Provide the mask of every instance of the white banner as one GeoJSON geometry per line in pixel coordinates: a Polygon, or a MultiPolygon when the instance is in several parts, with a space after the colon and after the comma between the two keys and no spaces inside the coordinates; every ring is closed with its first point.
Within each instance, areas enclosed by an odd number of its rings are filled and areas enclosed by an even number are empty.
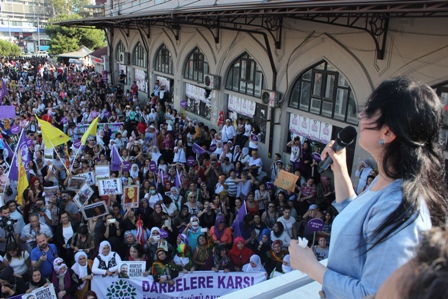
{"type": "Polygon", "coordinates": [[[30,293],[24,294],[18,296],[8,297],[11,299],[56,299],[58,298],[55,292],[55,290],[53,284],[50,284],[46,287],[37,288],[30,293]]]}
{"type": "Polygon", "coordinates": [[[140,69],[135,68],[135,80],[138,87],[138,90],[145,92],[147,92],[146,85],[147,87],[146,76],[145,71],[140,69]]]}
{"type": "Polygon", "coordinates": [[[247,117],[253,118],[256,110],[256,103],[252,101],[234,96],[229,94],[228,99],[228,110],[241,114],[247,117]]]}
{"type": "Polygon", "coordinates": [[[208,103],[210,102],[209,99],[207,99],[205,98],[206,90],[203,88],[187,83],[186,84],[186,96],[192,99],[199,101],[208,103]]]}
{"type": "Polygon", "coordinates": [[[94,276],[92,283],[92,290],[96,292],[98,298],[107,299],[135,299],[139,298],[154,299],[195,298],[216,298],[253,285],[257,284],[266,280],[265,273],[260,272],[256,273],[232,272],[227,273],[208,271],[197,271],[193,273],[183,274],[176,278],[174,285],[170,286],[168,283],[160,284],[154,281],[152,276],[142,277],[137,277],[130,279],[121,279],[116,276],[110,277],[94,276]]]}
{"type": "Polygon", "coordinates": [[[300,123],[299,131],[299,135],[306,137],[310,136],[309,135],[309,119],[308,117],[300,116],[300,118],[299,125],[300,123]]]}
{"type": "Polygon", "coordinates": [[[309,138],[313,140],[320,141],[320,130],[321,122],[313,119],[310,119],[309,124],[310,124],[309,133],[309,138]]]}
{"type": "Polygon", "coordinates": [[[320,141],[325,144],[330,142],[331,141],[332,133],[332,125],[328,123],[321,123],[320,130],[320,141]]]}
{"type": "Polygon", "coordinates": [[[163,86],[164,85],[166,86],[166,90],[170,91],[170,80],[168,78],[160,76],[156,76],[156,79],[159,80],[159,86],[163,86]]]}

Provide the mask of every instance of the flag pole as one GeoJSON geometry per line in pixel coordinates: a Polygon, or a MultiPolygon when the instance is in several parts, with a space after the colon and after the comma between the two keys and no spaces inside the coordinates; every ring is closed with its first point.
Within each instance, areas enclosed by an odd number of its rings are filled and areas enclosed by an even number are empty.
{"type": "MultiPolygon", "coordinates": [[[[57,150],[55,150],[55,151],[61,162],[63,161],[57,150]]],[[[68,175],[70,172],[65,165],[65,163],[62,163],[67,172],[68,175]]],[[[55,148],[55,147],[50,139],[50,142],[53,147],[54,150],[55,148]]]]}
{"type": "MultiPolygon", "coordinates": [[[[9,166],[8,178],[11,185],[11,179],[9,177],[14,159],[16,157],[19,146],[20,141],[24,130],[22,129],[21,133],[19,137],[18,142],[14,151],[13,158],[12,157],[10,168],[9,166]]],[[[6,182],[5,185],[3,188],[2,196],[2,200],[4,200],[4,196],[6,188],[6,182]]],[[[7,160],[5,159],[4,159],[5,161],[7,160]]]]}

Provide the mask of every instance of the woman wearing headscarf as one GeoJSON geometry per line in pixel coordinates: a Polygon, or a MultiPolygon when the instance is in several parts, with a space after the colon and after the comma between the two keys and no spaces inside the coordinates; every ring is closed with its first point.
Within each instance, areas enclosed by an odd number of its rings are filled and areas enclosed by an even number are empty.
{"type": "Polygon", "coordinates": [[[282,222],[278,221],[274,224],[272,231],[271,229],[271,240],[273,241],[280,240],[282,243],[283,249],[287,249],[291,241],[291,237],[289,236],[287,231],[286,231],[282,222]]]}
{"type": "Polygon", "coordinates": [[[0,297],[3,298],[7,298],[11,297],[25,293],[26,289],[25,283],[21,277],[18,277],[14,275],[14,271],[12,267],[8,265],[0,274],[0,282],[2,286],[0,289],[0,297]]]}
{"type": "Polygon", "coordinates": [[[183,205],[180,212],[172,221],[172,227],[176,229],[177,229],[178,232],[183,232],[188,223],[189,223],[191,215],[189,214],[189,210],[187,206],[183,205]]]}
{"type": "Polygon", "coordinates": [[[243,272],[266,272],[265,268],[263,267],[261,259],[258,255],[254,254],[250,257],[249,263],[245,264],[242,269],[243,272]]]}
{"type": "Polygon", "coordinates": [[[140,176],[139,166],[135,163],[133,165],[132,163],[131,169],[129,171],[130,177],[134,180],[136,179],[134,178],[139,178],[140,176]]]}
{"type": "Polygon", "coordinates": [[[183,231],[183,235],[184,233],[186,235],[188,239],[188,244],[193,252],[197,245],[198,236],[202,234],[202,228],[199,224],[200,222],[198,217],[193,215],[190,219],[190,221],[187,225],[183,231]]]}
{"type": "Polygon", "coordinates": [[[244,238],[240,237],[236,237],[238,238],[235,238],[234,243],[232,248],[229,252],[229,257],[231,260],[234,266],[236,271],[241,271],[244,265],[250,262],[250,258],[254,253],[252,250],[245,246],[245,242],[244,238]]]}
{"type": "Polygon", "coordinates": [[[108,241],[104,241],[100,243],[98,255],[95,257],[92,268],[92,273],[98,275],[103,275],[103,277],[108,276],[114,276],[114,274],[118,273],[118,264],[121,263],[121,258],[119,254],[113,251],[109,242],[108,241]]]}
{"type": "Polygon", "coordinates": [[[288,254],[284,256],[283,260],[282,269],[284,274],[288,273],[296,269],[292,268],[290,261],[290,255],[288,254]]]}
{"type": "Polygon", "coordinates": [[[169,219],[168,215],[166,215],[163,211],[162,206],[160,203],[156,203],[155,205],[154,203],[154,209],[153,213],[149,215],[148,222],[149,227],[157,227],[162,228],[166,219],[169,219]]]}
{"type": "Polygon", "coordinates": [[[226,226],[225,219],[223,216],[218,216],[216,219],[215,224],[210,230],[210,234],[213,240],[214,244],[219,245],[230,246],[231,243],[232,245],[232,234],[231,229],[226,226]]]}
{"type": "Polygon", "coordinates": [[[159,150],[160,149],[156,146],[153,146],[151,151],[150,153],[151,157],[151,161],[154,161],[158,166],[159,159],[162,155],[159,150]]]}
{"type": "Polygon", "coordinates": [[[287,253],[287,251],[282,249],[283,244],[281,240],[277,240],[272,242],[271,249],[266,254],[267,258],[265,263],[265,267],[268,273],[272,273],[272,271],[282,272],[283,259],[287,253]]]}
{"type": "Polygon", "coordinates": [[[190,247],[188,244],[188,239],[186,235],[184,234],[179,234],[177,238],[177,243],[176,254],[173,260],[176,265],[178,268],[179,272],[181,271],[184,273],[188,273],[188,270],[189,271],[193,272],[195,269],[192,257],[192,252],[190,247]]]}
{"type": "Polygon", "coordinates": [[[147,249],[148,253],[148,257],[154,260],[154,262],[157,258],[156,251],[160,248],[164,249],[169,255],[170,259],[173,257],[175,253],[173,249],[173,246],[169,243],[167,241],[164,237],[168,237],[165,231],[163,235],[159,227],[153,227],[151,230],[150,236],[147,242],[148,247],[147,249]]]}
{"type": "Polygon", "coordinates": [[[83,298],[85,292],[90,291],[90,283],[93,277],[92,272],[92,261],[88,259],[86,252],[79,252],[75,254],[75,263],[71,268],[76,275],[78,276],[79,280],[79,285],[76,291],[76,298],[83,298]]]}
{"type": "Polygon", "coordinates": [[[259,255],[264,263],[265,263],[266,258],[266,254],[271,248],[272,241],[270,240],[271,231],[267,228],[263,230],[262,231],[259,236],[257,245],[254,249],[255,254],[259,255]]]}
{"type": "Polygon", "coordinates": [[[29,293],[38,288],[42,287],[46,287],[51,283],[48,279],[43,277],[40,268],[32,268],[32,269],[30,273],[31,277],[30,277],[29,281],[26,282],[26,293],[29,293]]]}
{"type": "Polygon", "coordinates": [[[174,280],[178,275],[178,271],[176,266],[169,256],[167,251],[162,248],[156,250],[157,260],[153,264],[151,270],[153,277],[154,281],[158,282],[161,284],[167,283],[170,285],[174,285],[174,280]]]}
{"type": "Polygon", "coordinates": [[[171,187],[170,192],[170,198],[172,199],[173,203],[176,207],[176,208],[179,212],[181,209],[182,203],[182,199],[183,201],[182,195],[179,194],[179,191],[177,187],[171,187]]]}
{"type": "Polygon", "coordinates": [[[56,293],[59,299],[70,299],[75,296],[79,283],[78,277],[71,268],[69,269],[62,258],[57,258],[53,261],[53,265],[54,271],[52,277],[52,282],[56,293]]]}
{"type": "Polygon", "coordinates": [[[240,161],[241,161],[242,165],[245,165],[247,161],[248,162],[250,157],[249,153],[249,149],[248,147],[244,147],[242,150],[242,153],[240,161]]]}

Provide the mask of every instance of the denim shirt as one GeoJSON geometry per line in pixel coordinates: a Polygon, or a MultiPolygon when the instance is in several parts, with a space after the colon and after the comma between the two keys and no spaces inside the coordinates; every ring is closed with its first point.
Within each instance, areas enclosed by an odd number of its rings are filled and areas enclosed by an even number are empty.
{"type": "Polygon", "coordinates": [[[391,212],[400,204],[402,197],[402,192],[401,188],[402,180],[396,180],[378,192],[369,190],[376,184],[377,178],[367,190],[358,196],[354,195],[339,203],[332,204],[340,213],[333,222],[330,253],[326,272],[324,276],[323,291],[327,298],[358,299],[377,292],[382,283],[396,270],[411,259],[415,254],[414,250],[420,240],[420,232],[431,228],[430,215],[424,199],[421,200],[420,211],[414,221],[408,221],[403,225],[385,241],[367,251],[366,240],[391,212]],[[360,200],[362,204],[354,204],[360,200]]]}

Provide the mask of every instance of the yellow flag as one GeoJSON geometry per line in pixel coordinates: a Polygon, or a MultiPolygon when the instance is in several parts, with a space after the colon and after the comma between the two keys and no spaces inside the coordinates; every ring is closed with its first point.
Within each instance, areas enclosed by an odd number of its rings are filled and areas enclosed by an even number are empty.
{"type": "Polygon", "coordinates": [[[60,130],[48,122],[40,119],[36,116],[37,121],[38,120],[41,130],[43,139],[45,144],[45,148],[50,149],[67,142],[72,139],[60,130]]]}
{"type": "Polygon", "coordinates": [[[83,135],[81,140],[81,144],[84,145],[85,145],[86,141],[90,134],[91,135],[96,136],[98,121],[99,121],[99,117],[96,117],[89,126],[88,128],[83,135]]]}
{"type": "Polygon", "coordinates": [[[17,201],[21,206],[23,203],[23,194],[28,186],[29,186],[29,184],[25,168],[23,164],[21,152],[20,148],[17,152],[18,160],[17,158],[18,164],[18,182],[17,193],[17,201]]]}

